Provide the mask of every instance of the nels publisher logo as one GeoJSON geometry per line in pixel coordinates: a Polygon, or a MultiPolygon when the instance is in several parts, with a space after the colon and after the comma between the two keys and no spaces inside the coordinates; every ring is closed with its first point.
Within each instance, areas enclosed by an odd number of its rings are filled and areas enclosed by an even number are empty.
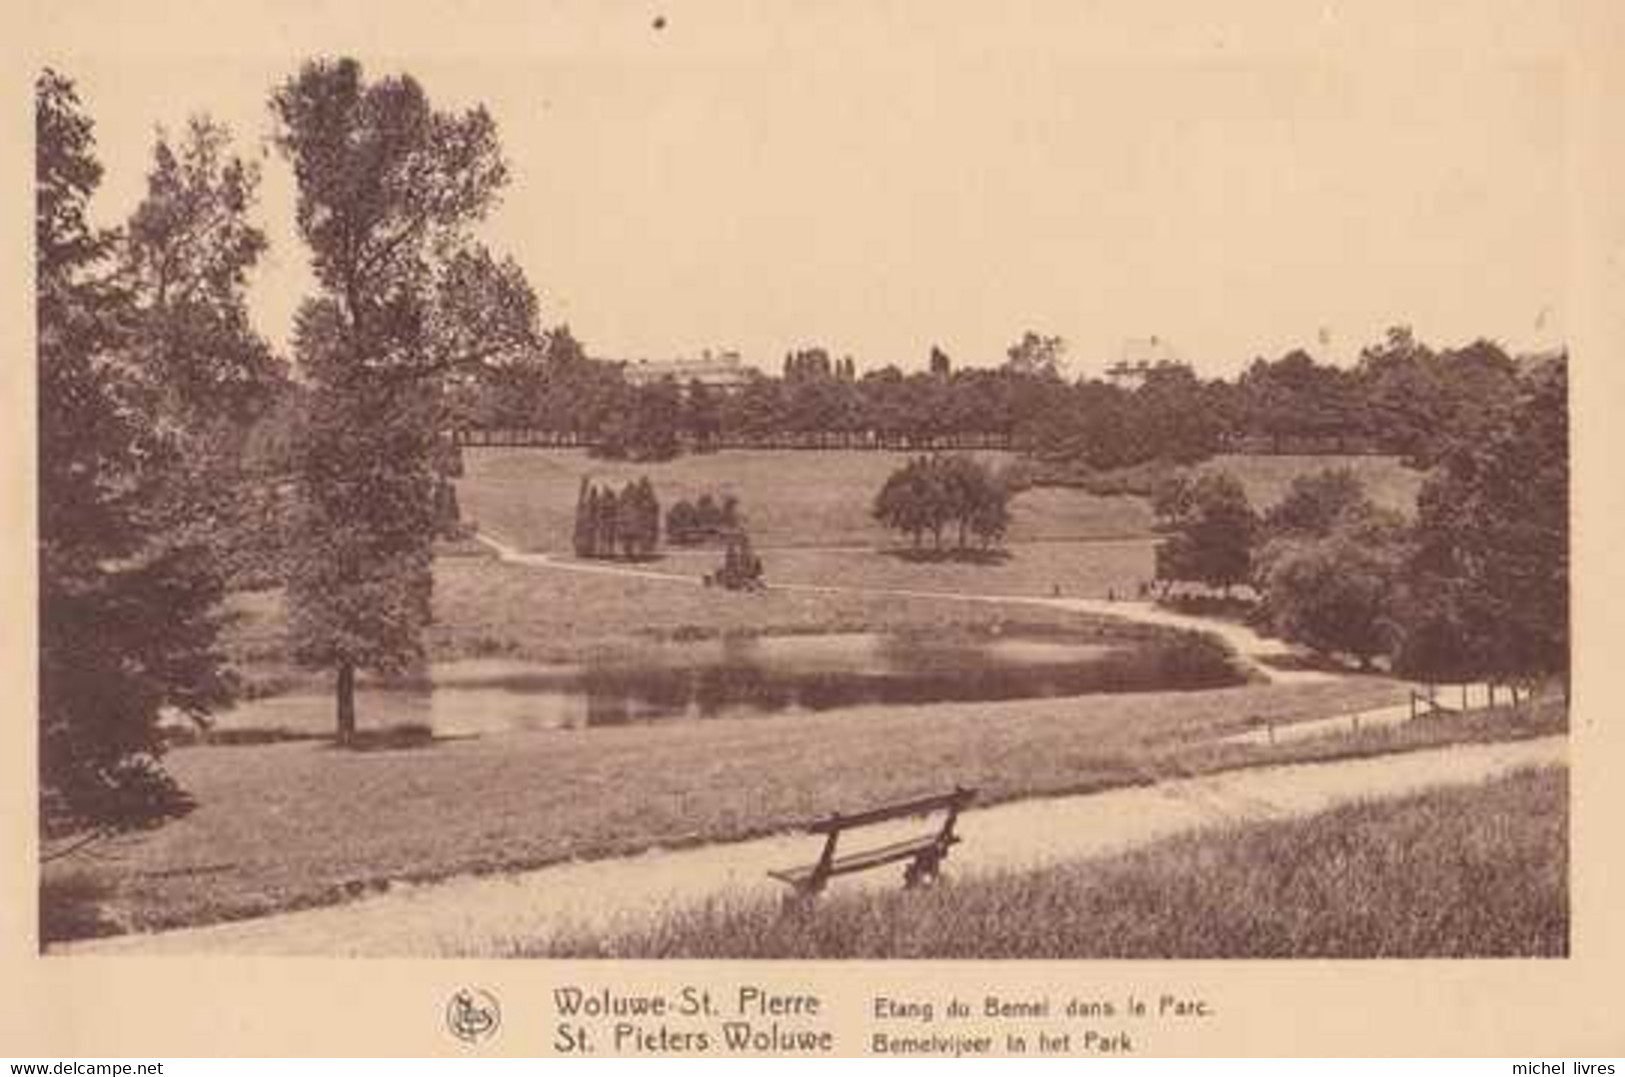
{"type": "Polygon", "coordinates": [[[464,1043],[477,1044],[493,1038],[500,1026],[501,1020],[500,1007],[495,997],[487,991],[476,988],[463,988],[456,991],[448,1001],[446,1009],[447,1026],[452,1035],[464,1043]]]}

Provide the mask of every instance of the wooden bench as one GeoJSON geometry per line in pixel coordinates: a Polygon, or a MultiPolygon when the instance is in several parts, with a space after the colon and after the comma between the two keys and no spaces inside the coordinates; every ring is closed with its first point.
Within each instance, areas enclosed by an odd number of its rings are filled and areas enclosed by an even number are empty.
{"type": "Polygon", "coordinates": [[[820,892],[831,878],[907,860],[903,882],[908,889],[936,879],[950,848],[961,840],[953,831],[960,811],[976,796],[976,790],[957,787],[952,791],[849,815],[838,813],[800,827],[806,832],[825,836],[822,854],[815,863],[782,871],[768,873],[791,886],[797,898],[808,898],[820,892]],[[903,818],[926,816],[942,812],[942,824],[919,836],[838,855],[838,839],[845,832],[903,818]]]}

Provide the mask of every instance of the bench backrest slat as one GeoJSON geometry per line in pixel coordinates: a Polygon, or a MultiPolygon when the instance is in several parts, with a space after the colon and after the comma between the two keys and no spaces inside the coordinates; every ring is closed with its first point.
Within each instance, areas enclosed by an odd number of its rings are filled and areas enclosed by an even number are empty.
{"type": "Polygon", "coordinates": [[[955,814],[977,794],[973,789],[957,788],[950,793],[934,795],[854,814],[837,814],[825,819],[806,824],[803,829],[809,833],[826,834],[898,818],[923,815],[940,810],[947,810],[955,814]]]}

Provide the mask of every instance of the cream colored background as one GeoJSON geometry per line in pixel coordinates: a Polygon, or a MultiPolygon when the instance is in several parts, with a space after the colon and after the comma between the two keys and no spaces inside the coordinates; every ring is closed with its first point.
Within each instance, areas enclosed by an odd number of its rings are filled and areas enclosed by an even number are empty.
{"type": "MultiPolygon", "coordinates": [[[[598,5],[594,20],[583,6],[536,3],[359,3],[119,4],[107,2],[17,4],[5,17],[1,214],[0,427],[0,572],[8,615],[0,621],[0,1057],[171,1056],[194,1054],[433,1054],[459,1051],[441,1022],[447,994],[466,983],[487,987],[503,1000],[505,1028],[488,1052],[540,1053],[551,1040],[551,987],[563,982],[637,989],[692,983],[724,987],[746,981],[826,994],[842,1027],[859,1031],[871,995],[912,985],[977,999],[984,991],[1154,995],[1162,990],[1207,995],[1219,1014],[1204,1024],[1147,1029],[1145,1045],[1162,1054],[1468,1054],[1561,1057],[1625,1054],[1625,732],[1619,713],[1625,690],[1616,653],[1625,634],[1619,552],[1625,545],[1620,409],[1625,403],[1625,308],[1621,288],[1625,217],[1621,135],[1625,15],[1611,3],[1271,3],[927,4],[937,37],[896,43],[901,50],[956,42],[1052,38],[1091,61],[1133,65],[1142,59],[1375,65],[1428,54],[1446,62],[1559,64],[1565,79],[1567,290],[1562,300],[1572,359],[1574,466],[1573,956],[1565,961],[754,964],[38,958],[35,940],[33,464],[31,305],[31,78],[50,57],[137,58],[160,64],[199,50],[188,29],[206,25],[211,59],[228,61],[347,52],[469,60],[576,52],[625,60],[631,79],[637,62],[598,31],[604,11],[638,24],[659,11],[701,24],[726,49],[735,23],[760,28],[762,7],[703,2],[598,5]]],[[[793,43],[796,17],[860,33],[903,5],[841,3],[782,8],[786,39],[793,43]]]]}

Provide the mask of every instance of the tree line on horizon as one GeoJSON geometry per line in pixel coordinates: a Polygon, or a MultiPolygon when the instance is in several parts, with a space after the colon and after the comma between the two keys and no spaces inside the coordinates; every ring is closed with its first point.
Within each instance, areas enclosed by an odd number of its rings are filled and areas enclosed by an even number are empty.
{"type": "Polygon", "coordinates": [[[576,435],[603,456],[658,460],[733,444],[828,436],[918,447],[959,438],[992,437],[1045,458],[1104,472],[1161,459],[1188,464],[1240,445],[1263,451],[1380,451],[1427,466],[1451,437],[1470,434],[1514,390],[1521,364],[1493,341],[1480,340],[1460,348],[1435,350],[1399,326],[1365,349],[1351,368],[1321,362],[1301,348],[1273,360],[1259,358],[1234,378],[1203,379],[1188,363],[1166,362],[1149,367],[1133,387],[1098,377],[1065,378],[1065,340],[1027,331],[995,366],[953,368],[946,355],[934,347],[930,370],[906,374],[893,364],[858,375],[850,356],[835,360],[821,347],[787,353],[782,377],[750,370],[742,387],[726,392],[696,379],[633,385],[616,362],[592,359],[567,326],[559,326],[504,365],[481,368],[457,385],[448,398],[448,423],[462,429],[539,430],[576,435]]]}

